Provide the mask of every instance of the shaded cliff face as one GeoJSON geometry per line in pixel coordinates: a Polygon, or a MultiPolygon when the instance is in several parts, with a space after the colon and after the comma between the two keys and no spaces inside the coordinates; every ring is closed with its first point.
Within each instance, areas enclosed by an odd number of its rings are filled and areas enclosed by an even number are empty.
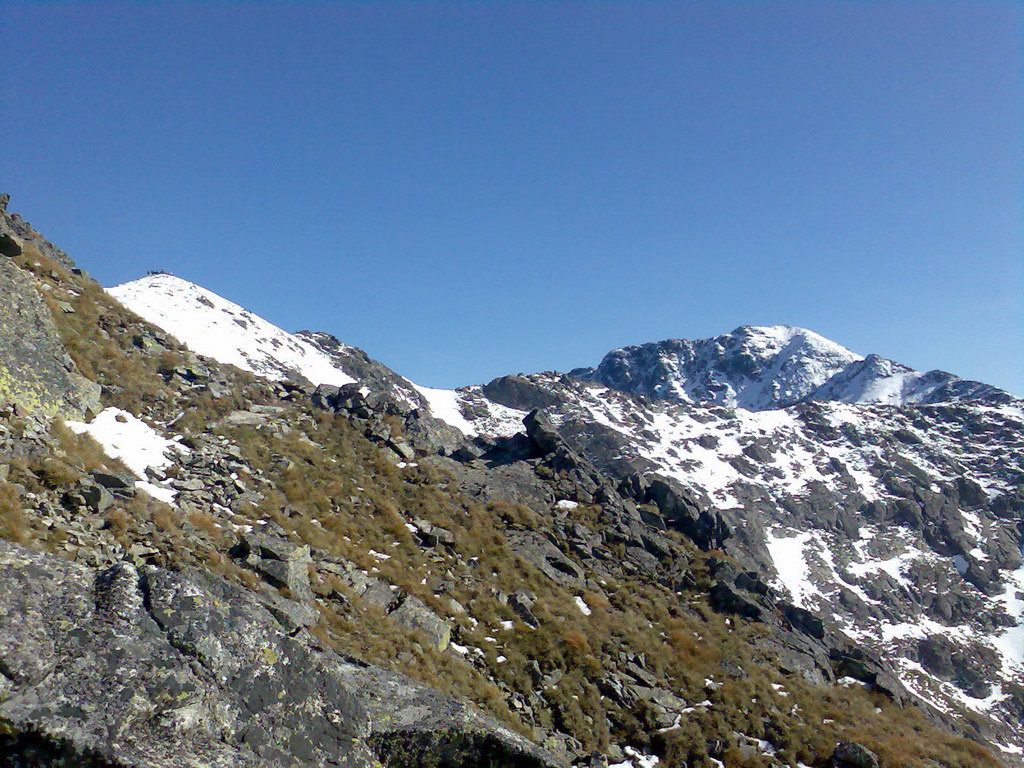
{"type": "Polygon", "coordinates": [[[22,237],[28,229],[25,224],[16,236],[7,212],[0,212],[0,236],[5,238],[5,255],[0,255],[0,332],[0,401],[14,402],[27,412],[36,411],[73,418],[80,418],[99,411],[99,387],[79,374],[60,338],[50,309],[45,303],[40,283],[31,270],[63,269],[45,256],[34,246],[32,238],[22,237]]]}

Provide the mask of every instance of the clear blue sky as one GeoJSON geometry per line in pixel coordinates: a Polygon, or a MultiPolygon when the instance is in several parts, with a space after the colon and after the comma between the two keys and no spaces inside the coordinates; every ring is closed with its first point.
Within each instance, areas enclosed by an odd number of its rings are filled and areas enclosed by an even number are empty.
{"type": "Polygon", "coordinates": [[[642,2],[42,4],[0,1],[4,153],[0,182],[18,210],[107,286],[162,267],[232,299],[288,329],[326,329],[423,384],[452,387],[510,373],[594,364],[613,347],[667,338],[713,336],[743,324],[805,325],[862,353],[875,352],[923,369],[941,368],[1024,393],[1022,66],[1024,7],[1016,2],[642,2]]]}

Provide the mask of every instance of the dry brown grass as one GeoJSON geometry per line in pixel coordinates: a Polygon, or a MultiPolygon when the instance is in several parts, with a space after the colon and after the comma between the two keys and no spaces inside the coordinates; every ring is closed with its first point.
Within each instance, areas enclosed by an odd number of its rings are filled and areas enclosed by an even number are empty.
{"type": "MultiPolygon", "coordinates": [[[[465,658],[424,647],[422,639],[351,596],[337,578],[313,579],[323,615],[315,633],[341,651],[403,672],[442,691],[471,700],[521,732],[557,727],[573,735],[589,750],[626,743],[660,750],[668,765],[708,765],[706,741],[718,738],[727,743],[727,765],[761,766],[762,758],[742,758],[733,731],[773,741],[785,761],[820,765],[840,738],[854,739],[877,751],[886,766],[912,766],[932,759],[951,768],[998,765],[980,746],[943,734],[912,708],[903,709],[861,689],[820,688],[778,674],[770,658],[754,649],[759,627],[739,621],[728,624],[710,609],[700,588],[709,584],[705,555],[686,549],[696,590],[681,596],[652,581],[624,578],[589,584],[584,599],[593,612],[585,618],[576,607],[574,591],[560,587],[511,552],[504,533],[511,528],[553,530],[554,511],[511,504],[477,504],[461,496],[445,473],[423,462],[418,469],[396,469],[343,418],[298,403],[286,420],[296,431],[281,438],[251,427],[217,430],[236,441],[249,463],[269,479],[262,502],[239,513],[239,521],[266,517],[277,521],[293,538],[343,558],[420,598],[454,627],[458,642],[484,650],[478,668],[465,658]],[[693,711],[678,728],[650,739],[658,724],[650,706],[623,709],[602,695],[595,681],[621,667],[620,654],[643,654],[646,668],[688,703],[711,699],[714,706],[693,711]],[[421,549],[404,524],[421,517],[456,534],[455,555],[421,549]],[[539,628],[529,630],[501,598],[521,589],[534,593],[539,628]],[[527,723],[508,709],[512,695],[529,700],[535,716],[527,723]],[[718,661],[729,658],[747,674],[743,679],[724,680],[718,661]],[[562,675],[557,685],[538,690],[530,669],[562,675]],[[478,624],[448,608],[449,597],[464,605],[478,624]],[[724,683],[716,692],[703,689],[706,676],[724,683]],[[789,697],[781,697],[771,684],[784,684],[789,697]],[[371,549],[390,556],[382,561],[368,554],[371,549]],[[443,581],[448,591],[437,595],[434,586],[443,581]]],[[[153,355],[135,343],[143,325],[92,283],[41,263],[38,274],[54,286],[53,296],[73,303],[76,313],[54,312],[62,337],[81,371],[109,388],[117,407],[166,418],[187,411],[176,427],[186,434],[206,433],[224,414],[252,402],[272,402],[265,385],[249,375],[227,370],[232,392],[223,397],[172,387],[167,374],[188,355],[176,345],[153,355]]],[[[182,514],[141,494],[107,516],[108,527],[124,545],[138,540],[158,549],[153,561],[170,566],[191,564],[225,575],[253,589],[266,588],[259,578],[223,554],[231,540],[209,515],[193,513],[187,521],[204,535],[184,536],[182,514]]],[[[14,468],[22,485],[47,492],[75,480],[75,472],[112,468],[97,445],[55,424],[61,454],[35,472],[14,468]]],[[[10,484],[0,484],[0,537],[31,539],[32,529],[10,484]]],[[[599,531],[607,523],[600,505],[584,505],[571,516],[599,531]]],[[[47,545],[59,545],[60,530],[48,532],[47,545]]],[[[620,548],[608,547],[613,558],[623,556],[620,548]]]]}
{"type": "Polygon", "coordinates": [[[24,513],[21,500],[16,488],[7,482],[0,481],[0,538],[26,545],[32,538],[28,521],[24,513]]]}

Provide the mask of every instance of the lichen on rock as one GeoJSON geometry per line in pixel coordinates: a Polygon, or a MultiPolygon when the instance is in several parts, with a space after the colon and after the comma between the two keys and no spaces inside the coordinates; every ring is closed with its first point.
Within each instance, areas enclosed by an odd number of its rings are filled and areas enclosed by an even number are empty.
{"type": "Polygon", "coordinates": [[[0,401],[14,402],[27,412],[81,419],[99,410],[99,386],[80,375],[62,343],[52,316],[31,276],[7,258],[0,258],[0,294],[5,298],[0,304],[0,401]]]}

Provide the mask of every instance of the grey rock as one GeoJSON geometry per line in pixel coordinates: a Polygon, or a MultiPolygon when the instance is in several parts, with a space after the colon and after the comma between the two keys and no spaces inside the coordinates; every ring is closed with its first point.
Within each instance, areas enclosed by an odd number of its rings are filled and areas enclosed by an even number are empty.
{"type": "Polygon", "coordinates": [[[502,501],[509,503],[522,503],[532,507],[544,507],[554,503],[554,495],[549,485],[538,477],[533,467],[521,461],[493,466],[482,464],[464,464],[446,457],[434,456],[419,461],[440,468],[453,476],[462,492],[483,502],[502,501]]]}
{"type": "Polygon", "coordinates": [[[558,448],[564,445],[564,441],[558,431],[553,425],[548,417],[539,410],[535,409],[524,418],[524,423],[528,437],[541,454],[547,454],[555,452],[558,448]]]}
{"type": "Polygon", "coordinates": [[[359,597],[365,602],[375,605],[384,610],[390,610],[398,599],[398,595],[387,585],[376,579],[369,579],[365,588],[358,592],[359,597]]]}
{"type": "Polygon", "coordinates": [[[415,459],[416,455],[415,449],[406,441],[397,440],[399,441],[388,441],[387,443],[388,447],[395,451],[402,460],[406,462],[412,461],[415,459]]]}
{"type": "Polygon", "coordinates": [[[313,598],[309,577],[309,567],[312,562],[309,546],[294,544],[284,539],[266,534],[250,532],[243,535],[232,554],[242,559],[274,586],[287,588],[293,599],[302,602],[310,602],[313,598]]]}
{"type": "Polygon", "coordinates": [[[536,599],[527,592],[520,591],[514,593],[508,597],[508,605],[524,622],[533,627],[539,626],[539,622],[531,609],[536,599]]]}
{"type": "Polygon", "coordinates": [[[417,530],[416,535],[422,545],[426,547],[433,547],[439,544],[447,546],[453,546],[456,542],[455,535],[447,529],[432,524],[428,521],[421,519],[415,519],[412,523],[417,530]]]}
{"type": "Polygon", "coordinates": [[[271,420],[271,416],[263,413],[258,413],[250,411],[233,411],[223,418],[219,423],[226,426],[236,427],[239,426],[261,426],[267,424],[271,420]]]}
{"type": "Polygon", "coordinates": [[[879,762],[877,756],[865,747],[854,742],[842,742],[837,745],[830,758],[833,768],[879,768],[879,762]]]}
{"type": "Polygon", "coordinates": [[[402,602],[400,606],[389,614],[391,618],[407,628],[422,633],[436,650],[443,651],[447,648],[450,642],[451,632],[449,625],[432,611],[418,598],[410,595],[402,602]]]}
{"type": "Polygon", "coordinates": [[[482,387],[483,395],[492,401],[518,410],[527,411],[549,407],[560,402],[560,398],[555,394],[530,378],[518,375],[511,375],[495,379],[482,387]]]}
{"type": "Polygon", "coordinates": [[[114,497],[104,486],[91,482],[81,482],[76,490],[85,505],[94,513],[103,513],[114,503],[114,497]]]}
{"type": "Polygon", "coordinates": [[[722,582],[716,582],[710,589],[709,594],[711,605],[720,612],[738,615],[754,621],[762,621],[766,618],[768,609],[754,600],[749,594],[744,594],[729,584],[722,582]]]}
{"type": "Polygon", "coordinates": [[[119,566],[99,574],[83,566],[0,542],[0,615],[14,619],[0,624],[0,666],[4,671],[6,695],[0,703],[5,755],[17,763],[38,754],[64,754],[71,765],[97,764],[109,768],[176,768],[186,764],[214,768],[359,767],[418,764],[424,755],[454,755],[465,765],[512,764],[539,768],[551,762],[539,748],[462,703],[417,684],[405,677],[338,656],[305,631],[282,624],[254,595],[219,578],[194,571],[172,573],[147,566],[140,575],[132,566],[119,566]]]}
{"type": "Polygon", "coordinates": [[[541,535],[531,531],[509,531],[506,535],[512,551],[536,567],[551,579],[564,586],[578,589],[585,585],[584,571],[565,555],[553,544],[541,535]]]}
{"type": "Polygon", "coordinates": [[[133,475],[113,474],[94,470],[91,474],[92,478],[100,485],[112,491],[130,491],[134,490],[136,479],[133,475]]]}
{"type": "Polygon", "coordinates": [[[58,415],[81,420],[100,411],[100,389],[98,385],[80,375],[62,343],[50,311],[45,304],[32,276],[18,268],[11,260],[3,257],[0,261],[0,293],[4,298],[0,305],[0,402],[9,401],[16,403],[28,413],[39,413],[50,416],[58,415]]]}
{"type": "Polygon", "coordinates": [[[236,555],[244,558],[251,554],[261,558],[285,561],[311,561],[310,548],[306,545],[298,545],[280,537],[257,532],[249,532],[242,535],[236,555]]]}

